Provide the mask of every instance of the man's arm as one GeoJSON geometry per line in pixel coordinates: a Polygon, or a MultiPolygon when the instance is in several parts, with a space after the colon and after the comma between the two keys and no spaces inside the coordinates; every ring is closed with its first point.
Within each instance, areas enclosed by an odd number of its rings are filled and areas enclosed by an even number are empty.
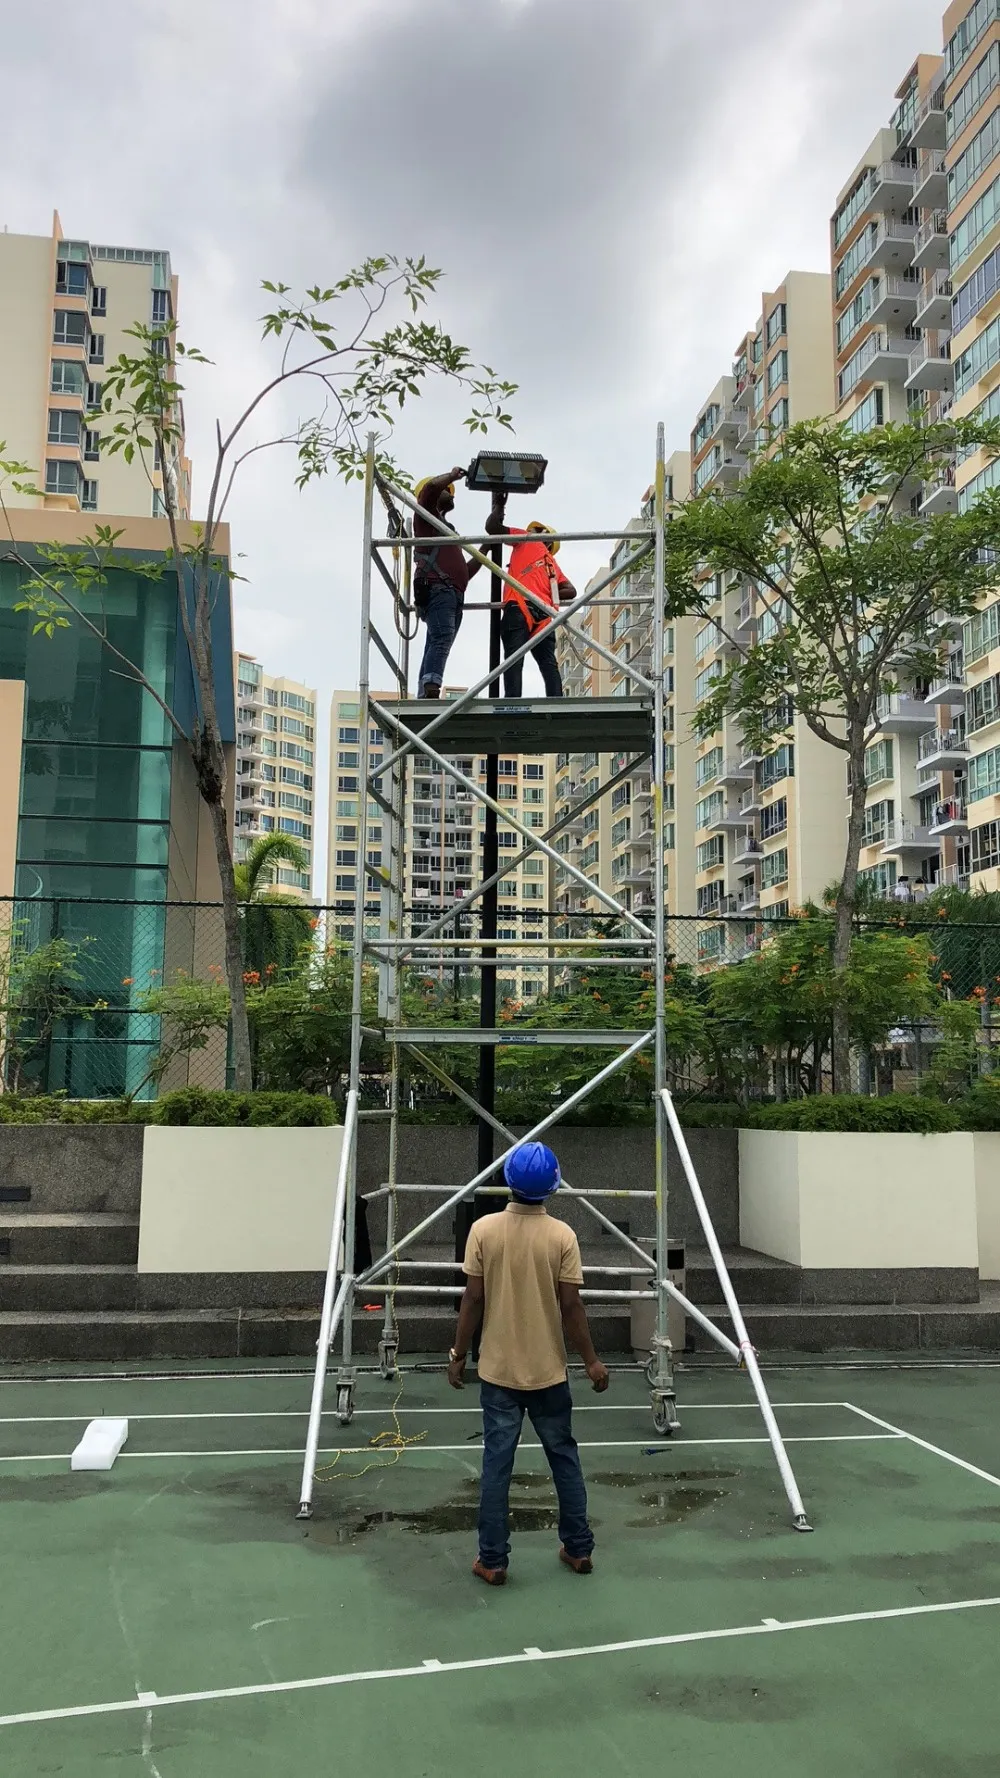
{"type": "Polygon", "coordinates": [[[580,1295],[580,1286],[560,1281],[558,1288],[560,1307],[564,1332],[567,1340],[576,1350],[584,1362],[588,1377],[591,1381],[596,1392],[604,1392],[608,1388],[609,1376],[607,1368],[597,1356],[591,1337],[588,1320],[580,1295]]]}
{"type": "Polygon", "coordinates": [[[425,510],[430,511],[436,507],[437,496],[447,487],[460,479],[464,478],[467,472],[464,466],[459,465],[446,472],[428,479],[424,486],[421,498],[422,503],[426,503],[425,510]]]}
{"type": "Polygon", "coordinates": [[[560,603],[567,603],[572,601],[578,596],[575,587],[559,567],[555,563],[555,573],[558,586],[558,594],[560,603]]]}
{"type": "Polygon", "coordinates": [[[483,1276],[469,1276],[461,1302],[453,1349],[454,1356],[449,1359],[448,1378],[450,1385],[457,1389],[464,1387],[465,1364],[469,1347],[482,1319],[485,1293],[483,1276]]]}
{"type": "Polygon", "coordinates": [[[486,530],[489,534],[499,536],[509,535],[509,530],[505,523],[505,513],[507,494],[502,490],[495,490],[492,507],[486,521],[486,530]]]}

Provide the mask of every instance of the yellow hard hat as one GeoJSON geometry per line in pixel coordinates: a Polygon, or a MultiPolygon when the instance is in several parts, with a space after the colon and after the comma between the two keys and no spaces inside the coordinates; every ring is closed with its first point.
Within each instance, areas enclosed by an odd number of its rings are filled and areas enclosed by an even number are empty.
{"type": "MultiPolygon", "coordinates": [[[[418,504],[422,504],[422,497],[424,492],[431,481],[436,478],[430,477],[425,477],[415,487],[413,493],[418,504]]],[[[454,484],[450,483],[443,491],[449,493],[454,497],[455,489],[454,484]]]]}
{"type": "MultiPolygon", "coordinates": [[[[527,527],[527,532],[536,532],[547,533],[550,531],[550,527],[538,521],[530,521],[527,527]]],[[[552,539],[547,546],[550,553],[554,555],[559,552],[560,544],[558,539],[552,539]]]]}

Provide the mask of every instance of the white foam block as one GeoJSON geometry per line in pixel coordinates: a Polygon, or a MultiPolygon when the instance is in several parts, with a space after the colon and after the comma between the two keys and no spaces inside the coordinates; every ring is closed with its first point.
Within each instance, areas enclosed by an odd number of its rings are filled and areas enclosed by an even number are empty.
{"type": "Polygon", "coordinates": [[[90,1422],[81,1440],[71,1455],[71,1470],[110,1470],[128,1437],[128,1420],[121,1418],[100,1418],[90,1422]]]}

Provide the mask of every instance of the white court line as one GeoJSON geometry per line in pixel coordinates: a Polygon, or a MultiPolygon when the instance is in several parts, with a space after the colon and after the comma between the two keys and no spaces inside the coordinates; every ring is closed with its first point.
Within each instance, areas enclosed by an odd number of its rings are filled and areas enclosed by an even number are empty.
{"type": "MultiPolygon", "coordinates": [[[[206,1420],[233,1420],[308,1419],[308,1409],[275,1411],[235,1411],[145,1414],[128,1414],[129,1421],[137,1423],[206,1420]]],[[[430,1407],[401,1407],[394,1409],[387,1403],[383,1408],[354,1409],[354,1418],[367,1417],[385,1418],[392,1414],[421,1416],[443,1414],[481,1414],[480,1406],[430,1407]]],[[[94,1416],[85,1413],[70,1415],[0,1417],[0,1425],[73,1424],[89,1421],[94,1416]]],[[[615,1411],[641,1413],[650,1411],[648,1400],[632,1404],[621,1403],[574,1405],[573,1414],[615,1411]]],[[[759,1411],[757,1402],[689,1403],[681,1400],[678,1406],[682,1412],[745,1409],[759,1411]]],[[[792,1402],[771,1404],[778,1410],[819,1408],[826,1409],[844,1406],[842,1402],[792,1402]]],[[[322,1418],[337,1418],[337,1410],[324,1410],[322,1418]]]]}
{"type": "Polygon", "coordinates": [[[553,1662],[707,1642],[745,1638],[1000,1607],[1000,1596],[784,1621],[770,1619],[736,1627],[680,1633],[594,1645],[547,1650],[531,1649],[511,1654],[454,1661],[425,1661],[411,1666],[330,1674],[317,1677],[155,1696],[154,1702],[133,1697],[109,1702],[0,1715],[0,1728],[211,1702],[324,1689],[342,1685],[409,1678],[430,1678],[457,1672],[467,1672],[543,1662],[553,1662]]]}
{"type": "MultiPolygon", "coordinates": [[[[133,1382],[140,1383],[312,1379],[312,1367],[298,1369],[202,1371],[150,1373],[116,1372],[78,1375],[56,1374],[0,1375],[0,1387],[11,1385],[25,1386],[133,1382]]],[[[834,1374],[850,1371],[884,1373],[912,1372],[916,1374],[930,1370],[1000,1370],[1000,1359],[989,1360],[883,1361],[818,1362],[807,1364],[768,1362],[759,1366],[764,1374],[793,1376],[818,1372],[834,1374]]],[[[404,1376],[444,1375],[446,1367],[442,1365],[414,1367],[402,1365],[399,1370],[404,1376]]],[[[729,1374],[734,1366],[712,1360],[699,1363],[694,1369],[697,1374],[729,1374]]],[[[614,1375],[641,1375],[643,1366],[618,1365],[613,1362],[609,1367],[614,1375]]],[[[379,1375],[377,1369],[360,1367],[360,1376],[374,1378],[379,1375]]],[[[582,1373],[575,1370],[571,1374],[582,1381],[582,1373]]]]}
{"type": "MultiPolygon", "coordinates": [[[[685,1439],[664,1443],[647,1440],[610,1441],[579,1441],[578,1449],[618,1449],[641,1450],[657,1454],[700,1447],[746,1445],[768,1445],[771,1441],[765,1436],[756,1437],[685,1439]]],[[[274,1447],[230,1450],[202,1450],[122,1451],[116,1461],[209,1458],[272,1457],[301,1456],[301,1446],[287,1448],[274,1447]]],[[[461,1444],[415,1445],[393,1449],[368,1445],[326,1447],[317,1454],[323,1457],[339,1454],[352,1457],[381,1455],[393,1457],[432,1453],[474,1452],[483,1448],[478,1441],[469,1440],[461,1444]]],[[[785,1444],[857,1442],[898,1442],[908,1436],[901,1432],[861,1434],[784,1436],[785,1444]]],[[[62,1462],[70,1460],[71,1452],[0,1455],[0,1463],[62,1462]]],[[[525,1441],[518,1448],[522,1451],[541,1451],[543,1447],[534,1441],[525,1441]]]]}
{"type": "Polygon", "coordinates": [[[864,1419],[892,1433],[899,1435],[920,1448],[955,1465],[995,1486],[1000,1488],[1000,1478],[958,1456],[884,1420],[849,1402],[841,1404],[864,1419]]]}

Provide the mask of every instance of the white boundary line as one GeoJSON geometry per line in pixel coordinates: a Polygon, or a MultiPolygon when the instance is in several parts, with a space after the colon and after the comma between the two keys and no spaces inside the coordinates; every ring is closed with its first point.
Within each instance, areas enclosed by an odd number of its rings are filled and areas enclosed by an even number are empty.
{"type": "Polygon", "coordinates": [[[23,1712],[0,1716],[0,1728],[245,1698],[326,1689],[342,1685],[409,1678],[429,1678],[447,1674],[608,1655],[698,1643],[745,1638],[1000,1607],[1000,1596],[784,1621],[769,1618],[752,1624],[553,1650],[531,1648],[512,1654],[453,1661],[427,1660],[412,1666],[330,1674],[309,1678],[162,1695],[148,1694],[109,1702],[23,1712]]]}
{"type": "MultiPolygon", "coordinates": [[[[754,1437],[687,1439],[665,1442],[652,1440],[580,1441],[578,1449],[628,1449],[660,1454],[673,1450],[683,1451],[701,1447],[770,1444],[766,1436],[754,1437]]],[[[289,1448],[274,1447],[221,1450],[122,1451],[117,1460],[145,1460],[301,1456],[301,1446],[289,1448]]],[[[468,1453],[481,1450],[481,1442],[470,1440],[460,1444],[414,1445],[395,1449],[368,1445],[325,1447],[317,1454],[326,1457],[339,1454],[352,1457],[393,1457],[426,1453],[468,1453]]],[[[786,1437],[785,1443],[899,1442],[908,1436],[900,1431],[833,1435],[805,1435],[786,1437]]],[[[0,1455],[0,1463],[67,1462],[71,1452],[0,1455]]],[[[534,1441],[522,1441],[519,1451],[542,1451],[542,1446],[534,1441]]]]}
{"type": "MultiPolygon", "coordinates": [[[[273,1411],[234,1411],[146,1414],[128,1414],[129,1421],[137,1423],[209,1420],[233,1420],[308,1419],[308,1409],[273,1411]]],[[[481,1414],[480,1406],[428,1407],[393,1407],[388,1403],[384,1408],[355,1409],[353,1417],[389,1417],[392,1413],[419,1416],[453,1414],[481,1414]]],[[[75,1424],[89,1421],[94,1415],[82,1413],[69,1415],[0,1417],[0,1425],[75,1424]]],[[[616,1403],[573,1406],[573,1414],[619,1412],[649,1413],[648,1400],[633,1404],[616,1403]]],[[[683,1412],[706,1411],[757,1410],[756,1402],[682,1403],[683,1412]]],[[[845,1405],[840,1402],[792,1402],[772,1404],[783,1411],[791,1409],[828,1409],[845,1405]]],[[[337,1418],[336,1409],[324,1410],[323,1418],[337,1418]]]]}
{"type": "MultiPolygon", "coordinates": [[[[128,1382],[149,1383],[207,1381],[283,1380],[309,1378],[314,1374],[311,1368],[298,1369],[153,1372],[149,1373],[121,1371],[81,1375],[59,1374],[0,1375],[0,1387],[8,1385],[28,1386],[128,1382]]],[[[912,1372],[916,1374],[930,1370],[998,1370],[1000,1366],[1000,1358],[957,1360],[905,1360],[875,1359],[868,1361],[797,1363],[767,1362],[760,1367],[764,1374],[807,1375],[818,1372],[826,1374],[845,1372],[887,1373],[912,1372]]],[[[439,1365],[399,1366],[400,1373],[406,1376],[444,1375],[446,1367],[443,1362],[439,1365]]],[[[732,1365],[703,1360],[684,1375],[731,1373],[732,1365]]],[[[642,1375],[643,1365],[609,1364],[612,1374],[642,1375]]],[[[373,1379],[379,1376],[377,1368],[359,1366],[359,1376],[373,1379]]],[[[582,1375],[571,1366],[571,1379],[582,1375]]]]}
{"type": "Polygon", "coordinates": [[[954,1465],[995,1486],[1000,1488],[1000,1478],[960,1457],[937,1446],[849,1402],[845,1401],[842,1405],[865,1420],[905,1439],[922,1449],[954,1465]]]}

